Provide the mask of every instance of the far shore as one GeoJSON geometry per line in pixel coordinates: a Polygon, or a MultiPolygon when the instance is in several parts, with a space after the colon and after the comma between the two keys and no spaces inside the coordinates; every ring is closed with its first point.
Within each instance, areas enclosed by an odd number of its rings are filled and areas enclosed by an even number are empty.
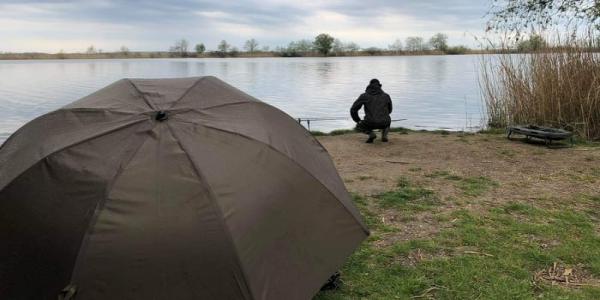
{"type": "MultiPolygon", "coordinates": [[[[264,51],[252,53],[246,52],[225,53],[215,52],[208,52],[200,54],[194,53],[183,54],[163,51],[140,51],[138,52],[129,52],[125,53],[121,52],[87,53],[41,53],[37,52],[19,53],[0,53],[0,60],[35,60],[80,59],[151,59],[155,58],[159,59],[170,58],[255,58],[278,57],[326,57],[316,52],[300,53],[296,55],[288,55],[273,51],[265,52],[264,51]]],[[[371,51],[360,51],[349,53],[327,55],[327,57],[354,57],[377,56],[416,56],[439,55],[461,55],[506,53],[506,51],[494,50],[469,50],[459,53],[446,53],[442,51],[433,50],[408,52],[409,51],[393,51],[381,50],[371,51]]]]}

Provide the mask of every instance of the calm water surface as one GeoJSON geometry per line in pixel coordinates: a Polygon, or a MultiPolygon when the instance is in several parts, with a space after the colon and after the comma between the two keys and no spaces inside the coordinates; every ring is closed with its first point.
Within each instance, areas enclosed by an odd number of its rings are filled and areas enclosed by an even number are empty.
{"type": "Polygon", "coordinates": [[[401,57],[291,58],[209,59],[50,60],[46,61],[0,61],[0,143],[21,126],[38,116],[61,107],[121,78],[162,78],[213,75],[262,100],[281,109],[296,118],[346,117],[346,120],[313,122],[310,129],[326,131],[343,128],[350,128],[354,125],[348,115],[350,105],[364,89],[370,78],[379,78],[385,91],[391,95],[394,106],[393,119],[409,119],[392,125],[420,129],[469,130],[481,125],[483,113],[482,103],[477,81],[479,56],[405,56],[401,57]]]}

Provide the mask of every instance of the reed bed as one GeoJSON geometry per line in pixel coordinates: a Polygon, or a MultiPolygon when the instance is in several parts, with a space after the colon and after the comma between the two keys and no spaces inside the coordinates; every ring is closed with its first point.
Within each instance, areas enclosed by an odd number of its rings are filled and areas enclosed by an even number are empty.
{"type": "Polygon", "coordinates": [[[571,45],[544,49],[526,54],[502,54],[495,56],[484,56],[481,61],[481,71],[480,84],[486,109],[488,127],[495,128],[518,124],[531,124],[556,127],[572,130],[581,137],[590,140],[600,140],[600,55],[592,47],[571,43],[571,45]]]}

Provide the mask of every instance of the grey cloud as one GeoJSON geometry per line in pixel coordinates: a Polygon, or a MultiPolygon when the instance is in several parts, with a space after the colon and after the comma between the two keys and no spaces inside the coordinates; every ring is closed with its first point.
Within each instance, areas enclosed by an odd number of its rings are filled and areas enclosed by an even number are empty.
{"type": "MultiPolygon", "coordinates": [[[[168,0],[160,1],[138,0],[91,0],[87,1],[65,0],[0,0],[0,19],[11,19],[41,22],[49,21],[90,22],[99,24],[124,25],[136,29],[137,33],[128,33],[132,39],[146,39],[139,44],[150,44],[159,45],[178,37],[189,35],[197,39],[217,39],[219,28],[208,28],[215,21],[240,26],[249,26],[282,36],[291,27],[306,24],[306,20],[320,10],[332,11],[346,16],[351,24],[364,27],[375,26],[381,14],[410,16],[417,23],[414,30],[421,30],[427,26],[438,26],[427,31],[438,30],[471,31],[484,29],[485,23],[484,16],[488,8],[488,0],[421,0],[417,1],[375,0],[367,2],[363,0],[350,0],[334,4],[324,1],[318,4],[304,5],[300,2],[292,5],[286,3],[268,4],[259,0],[223,0],[219,1],[197,0],[168,0]],[[1,9],[3,5],[28,6],[42,10],[24,10],[16,13],[1,9]],[[198,14],[202,12],[215,14],[198,14]]],[[[274,41],[273,36],[255,37],[275,44],[284,45],[290,41],[274,41]]],[[[28,32],[25,28],[22,36],[38,36],[40,32],[28,32]]],[[[250,37],[238,37],[230,35],[221,38],[242,40],[250,37]]],[[[51,32],[46,36],[59,37],[61,32],[51,32]]],[[[122,36],[126,33],[114,33],[122,36]]],[[[290,37],[289,40],[301,37],[290,37]]],[[[314,34],[308,31],[306,35],[314,34]]]]}

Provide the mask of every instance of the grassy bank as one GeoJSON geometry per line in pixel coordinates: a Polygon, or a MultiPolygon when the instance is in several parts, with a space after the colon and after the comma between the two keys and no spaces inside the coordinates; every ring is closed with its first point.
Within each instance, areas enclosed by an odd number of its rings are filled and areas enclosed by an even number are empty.
{"type": "Polygon", "coordinates": [[[406,131],[406,135],[392,132],[389,144],[377,143],[370,145],[363,144],[360,133],[318,137],[331,154],[348,188],[354,195],[354,200],[373,233],[341,269],[343,284],[339,290],[322,292],[315,299],[600,299],[600,166],[600,148],[593,144],[577,145],[573,148],[551,149],[538,145],[507,140],[503,134],[461,134],[406,131]],[[355,153],[370,153],[366,157],[355,153]]]}
{"type": "MultiPolygon", "coordinates": [[[[450,131],[442,130],[435,130],[431,131],[427,130],[414,130],[406,128],[400,127],[393,127],[389,129],[391,133],[407,134],[411,132],[426,132],[442,134],[450,134],[450,131]]],[[[352,129],[338,129],[330,132],[315,131],[311,131],[312,136],[334,136],[357,133],[352,129]]],[[[454,132],[457,133],[463,133],[461,132],[454,132]]]]}

